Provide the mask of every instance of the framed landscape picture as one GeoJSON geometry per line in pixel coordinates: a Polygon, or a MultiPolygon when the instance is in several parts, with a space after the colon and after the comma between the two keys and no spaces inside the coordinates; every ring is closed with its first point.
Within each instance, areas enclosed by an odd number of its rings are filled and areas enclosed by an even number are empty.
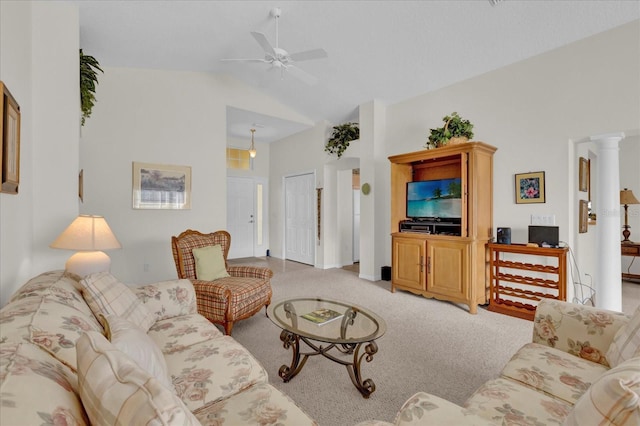
{"type": "Polygon", "coordinates": [[[516,174],[515,177],[515,196],[517,204],[538,203],[545,203],[545,174],[544,170],[539,172],[535,172],[516,174]]]}
{"type": "Polygon", "coordinates": [[[133,209],[191,209],[191,167],[187,166],[167,165],[136,162],[133,162],[133,209]]]}

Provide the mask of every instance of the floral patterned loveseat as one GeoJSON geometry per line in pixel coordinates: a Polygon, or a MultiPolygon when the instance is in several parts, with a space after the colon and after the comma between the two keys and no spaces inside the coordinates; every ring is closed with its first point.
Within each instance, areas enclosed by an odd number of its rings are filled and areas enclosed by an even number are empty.
{"type": "Polygon", "coordinates": [[[171,280],[135,288],[126,286],[108,274],[91,275],[83,279],[63,271],[50,271],[31,279],[18,290],[0,311],[0,425],[162,424],[246,425],[316,425],[314,421],[288,397],[269,385],[266,371],[250,353],[230,336],[225,336],[205,318],[197,313],[195,293],[190,280],[171,280]]]}
{"type": "MultiPolygon", "coordinates": [[[[537,308],[533,326],[533,339],[516,353],[502,370],[500,377],[489,381],[475,391],[462,407],[430,394],[419,392],[406,401],[397,416],[394,424],[398,426],[421,425],[515,425],[519,426],[568,425],[640,425],[640,305],[631,317],[624,314],[560,301],[542,300],[537,308]]],[[[357,426],[382,426],[391,424],[378,421],[366,421],[357,426]]]]}

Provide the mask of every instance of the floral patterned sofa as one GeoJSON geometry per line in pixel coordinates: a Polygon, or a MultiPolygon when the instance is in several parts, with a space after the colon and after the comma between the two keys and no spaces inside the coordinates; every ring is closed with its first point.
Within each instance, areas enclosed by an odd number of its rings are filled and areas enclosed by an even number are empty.
{"type": "Polygon", "coordinates": [[[0,425],[156,424],[251,425],[316,425],[314,421],[289,398],[269,384],[266,371],[250,353],[230,336],[225,336],[205,318],[197,313],[195,293],[190,280],[170,280],[136,288],[126,286],[107,273],[95,274],[82,278],[62,271],[50,271],[35,277],[20,288],[0,311],[0,425]]]}
{"type": "MultiPolygon", "coordinates": [[[[533,326],[533,339],[516,353],[502,370],[500,377],[487,382],[473,393],[462,407],[436,396],[421,392],[414,395],[403,405],[394,422],[396,426],[423,425],[517,425],[640,425],[640,305],[631,317],[624,314],[565,302],[542,300],[537,308],[533,326]]],[[[386,426],[390,423],[376,421],[366,421],[357,426],[386,426]]]]}

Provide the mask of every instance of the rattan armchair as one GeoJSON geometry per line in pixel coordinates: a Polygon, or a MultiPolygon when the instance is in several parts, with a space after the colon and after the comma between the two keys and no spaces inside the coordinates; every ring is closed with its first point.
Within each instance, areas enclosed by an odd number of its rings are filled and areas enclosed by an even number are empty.
{"type": "Polygon", "coordinates": [[[178,278],[191,280],[194,286],[197,298],[198,311],[213,323],[222,325],[226,334],[230,336],[235,322],[251,317],[263,307],[267,307],[270,303],[272,294],[270,279],[274,274],[269,268],[253,266],[230,266],[227,262],[227,257],[232,238],[229,233],[223,230],[205,234],[189,229],[171,238],[173,255],[176,266],[178,278]],[[227,271],[230,277],[220,278],[213,281],[199,280],[196,275],[195,259],[191,250],[214,245],[221,245],[227,271]]]}

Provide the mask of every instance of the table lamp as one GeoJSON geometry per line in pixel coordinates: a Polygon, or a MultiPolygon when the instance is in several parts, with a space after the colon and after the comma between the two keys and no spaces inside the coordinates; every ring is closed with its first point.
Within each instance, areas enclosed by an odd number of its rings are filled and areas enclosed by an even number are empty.
{"type": "Polygon", "coordinates": [[[624,205],[625,217],[624,215],[625,222],[623,228],[624,229],[622,233],[624,238],[621,243],[625,243],[629,244],[633,242],[629,238],[630,234],[628,222],[628,204],[640,204],[640,201],[637,200],[631,190],[625,189],[620,191],[620,204],[624,205]]]}
{"type": "Polygon", "coordinates": [[[65,265],[65,269],[82,277],[95,272],[109,271],[111,262],[109,256],[100,250],[116,249],[121,248],[121,245],[111,230],[104,217],[93,215],[80,215],[62,232],[49,247],[53,248],[79,251],[68,259],[65,265]]]}

